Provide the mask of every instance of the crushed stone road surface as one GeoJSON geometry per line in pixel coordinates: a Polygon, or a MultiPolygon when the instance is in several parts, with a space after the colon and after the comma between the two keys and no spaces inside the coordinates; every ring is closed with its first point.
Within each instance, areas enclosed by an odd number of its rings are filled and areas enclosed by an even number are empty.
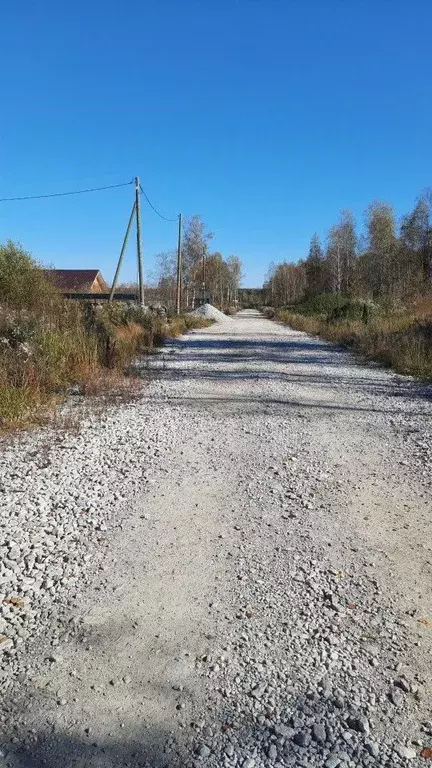
{"type": "Polygon", "coordinates": [[[207,766],[251,768],[306,766],[340,767],[426,765],[432,741],[431,688],[432,614],[431,391],[406,378],[361,363],[335,347],[244,310],[231,321],[185,336],[166,348],[157,361],[142,365],[146,381],[142,397],[100,413],[87,413],[77,434],[40,430],[1,444],[0,682],[2,688],[0,767],[89,768],[207,766]]]}

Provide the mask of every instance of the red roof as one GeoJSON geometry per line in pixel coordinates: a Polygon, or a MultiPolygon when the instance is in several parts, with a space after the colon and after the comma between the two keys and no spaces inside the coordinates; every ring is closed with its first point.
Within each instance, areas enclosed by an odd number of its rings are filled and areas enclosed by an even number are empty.
{"type": "Polygon", "coordinates": [[[99,276],[102,288],[109,289],[98,269],[81,270],[71,269],[49,269],[43,270],[45,275],[61,292],[75,291],[85,293],[91,292],[91,288],[96,278],[99,276]]]}

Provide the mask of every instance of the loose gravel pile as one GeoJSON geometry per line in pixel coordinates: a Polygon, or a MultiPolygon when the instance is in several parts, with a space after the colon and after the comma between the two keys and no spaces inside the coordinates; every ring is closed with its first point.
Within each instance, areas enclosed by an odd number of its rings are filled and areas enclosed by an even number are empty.
{"type": "Polygon", "coordinates": [[[206,303],[194,310],[191,314],[195,316],[200,317],[211,320],[218,323],[220,322],[231,321],[231,317],[226,315],[211,304],[206,303]]]}
{"type": "Polygon", "coordinates": [[[2,445],[2,569],[1,573],[3,656],[0,767],[91,768],[220,768],[334,768],[424,766],[432,754],[431,669],[432,649],[431,446],[431,391],[379,368],[362,366],[338,349],[245,312],[235,318],[228,329],[211,328],[190,334],[158,365],[157,380],[145,388],[142,399],[86,418],[78,434],[34,433],[2,445]]]}

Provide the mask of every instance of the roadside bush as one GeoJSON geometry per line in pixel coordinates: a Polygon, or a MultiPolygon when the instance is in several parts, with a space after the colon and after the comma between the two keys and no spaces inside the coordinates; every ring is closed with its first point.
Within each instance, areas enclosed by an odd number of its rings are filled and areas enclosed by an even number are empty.
{"type": "Polygon", "coordinates": [[[205,327],[210,322],[190,315],[167,318],[156,312],[149,312],[136,305],[117,302],[100,305],[64,299],[46,278],[39,264],[18,245],[9,242],[0,247],[0,426],[16,425],[31,422],[41,410],[60,400],[71,385],[78,385],[83,392],[95,393],[121,387],[126,381],[125,372],[139,355],[150,351],[170,337],[178,336],[190,329],[205,327]]]}
{"type": "Polygon", "coordinates": [[[212,325],[213,321],[204,318],[189,314],[183,316],[185,324],[187,330],[200,329],[208,327],[212,325]]]}
{"type": "Polygon", "coordinates": [[[269,306],[265,306],[261,308],[261,310],[265,316],[269,319],[274,319],[276,312],[274,308],[269,306]]]}
{"type": "Polygon", "coordinates": [[[309,315],[315,315],[328,316],[340,307],[348,303],[350,299],[342,295],[334,294],[322,294],[303,300],[287,308],[296,313],[296,314],[309,315]]]}
{"type": "Polygon", "coordinates": [[[4,245],[0,245],[0,306],[5,307],[10,307],[16,310],[34,310],[53,311],[61,300],[60,294],[46,278],[40,266],[20,245],[9,241],[4,245]]]}

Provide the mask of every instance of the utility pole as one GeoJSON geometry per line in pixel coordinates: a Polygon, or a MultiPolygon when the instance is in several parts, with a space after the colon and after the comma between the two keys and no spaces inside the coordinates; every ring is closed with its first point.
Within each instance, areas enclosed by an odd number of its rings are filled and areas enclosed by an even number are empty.
{"type": "Polygon", "coordinates": [[[205,300],[205,292],[206,272],[206,263],[205,252],[205,248],[203,248],[202,257],[202,303],[204,306],[205,300]]]}
{"type": "Polygon", "coordinates": [[[118,262],[115,274],[113,281],[109,298],[109,302],[112,302],[114,296],[118,278],[124,254],[128,240],[133,220],[135,215],[136,209],[136,203],[134,202],[123,243],[118,262]]]}
{"type": "Polygon", "coordinates": [[[142,257],[141,234],[140,196],[140,184],[139,177],[135,177],[135,202],[136,220],[137,242],[138,275],[139,279],[139,302],[141,306],[144,306],[144,294],[143,271],[142,257]]]}
{"type": "Polygon", "coordinates": [[[178,316],[180,314],[181,306],[181,299],[182,277],[182,215],[181,212],[178,216],[178,238],[177,261],[177,280],[176,303],[176,312],[178,316]]]}

